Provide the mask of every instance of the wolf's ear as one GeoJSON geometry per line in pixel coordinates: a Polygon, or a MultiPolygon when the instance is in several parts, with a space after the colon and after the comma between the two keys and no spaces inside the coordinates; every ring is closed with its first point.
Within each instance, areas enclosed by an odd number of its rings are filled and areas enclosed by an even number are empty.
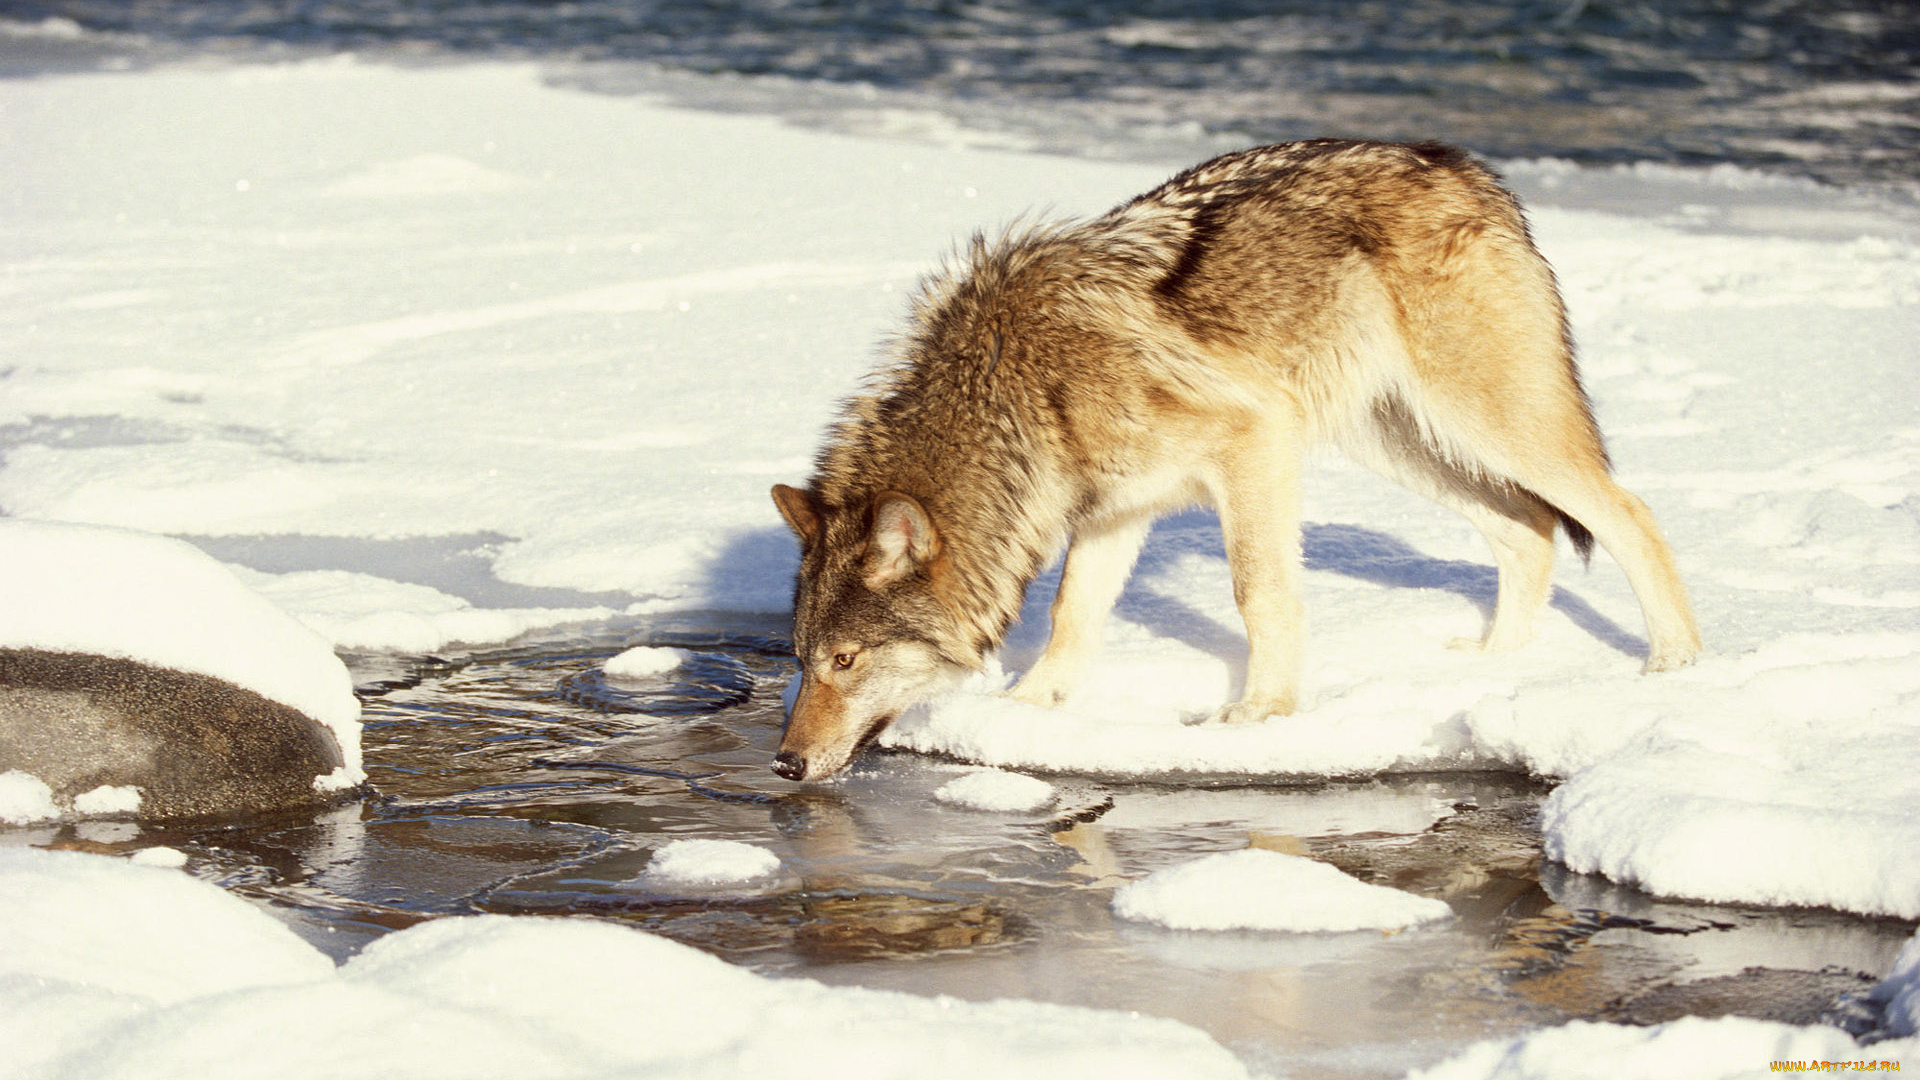
{"type": "Polygon", "coordinates": [[[783,484],[776,484],[771,489],[772,498],[783,517],[800,540],[803,547],[810,547],[819,537],[821,530],[821,519],[812,497],[808,492],[783,484]]]}
{"type": "Polygon", "coordinates": [[[932,521],[920,503],[911,496],[896,491],[885,491],[874,497],[873,522],[868,547],[865,583],[870,588],[877,589],[902,579],[934,559],[940,552],[940,539],[932,521]]]}

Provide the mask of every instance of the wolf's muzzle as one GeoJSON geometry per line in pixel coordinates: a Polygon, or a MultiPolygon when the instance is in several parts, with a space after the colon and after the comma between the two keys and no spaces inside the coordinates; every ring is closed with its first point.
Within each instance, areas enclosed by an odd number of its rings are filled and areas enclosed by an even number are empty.
{"type": "Polygon", "coordinates": [[[790,751],[780,751],[773,760],[772,769],[776,775],[788,780],[797,781],[803,778],[806,772],[806,761],[799,755],[790,751]]]}

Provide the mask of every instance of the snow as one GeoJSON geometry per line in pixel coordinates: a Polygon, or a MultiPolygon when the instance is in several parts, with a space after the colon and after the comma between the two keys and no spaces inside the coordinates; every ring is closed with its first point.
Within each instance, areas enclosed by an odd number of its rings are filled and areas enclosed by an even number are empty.
{"type": "Polygon", "coordinates": [[[338,648],[428,654],[458,643],[485,643],[509,640],[526,633],[570,624],[603,621],[620,613],[605,606],[558,608],[518,608],[484,607],[427,585],[394,581],[370,574],[343,570],[315,570],[268,574],[235,565],[237,575],[260,594],[286,610],[298,612],[302,622],[338,648]]]}
{"type": "Polygon", "coordinates": [[[1054,786],[1036,778],[1000,770],[981,770],[969,773],[946,783],[934,792],[936,801],[960,807],[985,811],[1014,813],[1036,811],[1052,805],[1058,796],[1054,786]]]}
{"type": "Polygon", "coordinates": [[[0,910],[5,910],[0,970],[153,1005],[172,1005],[218,993],[308,980],[329,973],[332,965],[265,912],[183,874],[102,857],[24,848],[0,848],[0,910]]]}
{"type": "Polygon", "coordinates": [[[1204,1034],[1172,1020],[1016,1001],[978,1003],[764,978],[663,938],[595,920],[482,917],[441,919],[389,934],[339,968],[267,914],[213,886],[177,872],[76,853],[0,848],[0,1045],[0,1077],[82,1075],[100,1079],[190,1075],[206,1080],[259,1076],[264,1061],[276,1076],[400,1075],[425,1079],[512,1075],[531,1080],[643,1075],[660,1078],[881,1076],[1045,1078],[1066,1075],[1245,1077],[1239,1061],[1204,1034]]]}
{"type": "Polygon", "coordinates": [[[1451,907],[1441,901],[1359,881],[1330,865],[1309,858],[1256,848],[1210,855],[1155,872],[1116,891],[1111,905],[1116,915],[1129,920],[1152,923],[1178,930],[1255,930],[1303,933],[1399,929],[1452,917],[1451,907]]]}
{"type": "Polygon", "coordinates": [[[17,769],[0,772],[0,824],[21,825],[56,818],[60,812],[53,801],[53,792],[49,785],[37,777],[17,769]]]}
{"type": "Polygon", "coordinates": [[[620,679],[644,679],[667,674],[677,669],[694,655],[688,650],[670,647],[639,646],[625,650],[604,662],[603,669],[608,676],[620,679]]]}
{"type": "Polygon", "coordinates": [[[733,841],[706,839],[685,839],[671,842],[654,852],[646,871],[649,878],[666,885],[709,885],[747,882],[773,874],[780,869],[781,861],[774,853],[755,845],[733,841]]]}
{"type": "MultiPolygon", "coordinates": [[[[247,587],[229,569],[185,542],[123,529],[7,518],[0,523],[0,646],[103,655],[221,679],[293,708],[329,728],[338,742],[350,782],[360,781],[359,705],[349,675],[327,641],[247,587]]],[[[126,811],[127,797],[101,796],[102,812],[126,811]]]]}
{"type": "MultiPolygon", "coordinates": [[[[1408,1080],[1605,1080],[1626,1076],[1655,1080],[1735,1080],[1771,1074],[1775,1062],[1873,1063],[1892,1062],[1908,1065],[1920,1060],[1920,1039],[1861,1046],[1839,1029],[1816,1026],[1800,1027],[1740,1018],[1688,1018],[1649,1027],[1576,1022],[1508,1041],[1489,1041],[1434,1067],[1413,1072],[1408,1080]]],[[[1792,1071],[1820,1072],[1856,1071],[1832,1065],[1792,1071]]]]}
{"type": "Polygon", "coordinates": [[[129,861],[137,865],[176,869],[184,867],[188,861],[188,856],[180,850],[164,846],[155,846],[138,850],[129,856],[129,861]]]}
{"type": "Polygon", "coordinates": [[[143,798],[138,787],[129,785],[102,785],[75,795],[72,801],[73,809],[81,815],[96,816],[137,813],[143,798]]]}
{"type": "MultiPolygon", "coordinates": [[[[9,370],[0,404],[0,533],[35,534],[24,517],[176,534],[236,565],[248,585],[340,647],[415,651],[507,640],[532,629],[700,612],[782,612],[797,554],[766,495],[771,482],[802,482],[823,429],[901,316],[914,280],[957,241],[1037,207],[1063,216],[1099,212],[1191,162],[1134,165],[798,130],[760,116],[703,114],[547,86],[533,66],[491,64],[399,70],[339,59],[275,66],[169,68],[0,82],[0,349],[9,370]]],[[[1561,779],[1543,821],[1551,857],[1663,895],[1920,917],[1920,405],[1911,366],[1920,328],[1920,219],[1898,202],[1720,169],[1581,169],[1545,161],[1511,168],[1570,303],[1585,376],[1622,481],[1653,506],[1693,593],[1709,654],[1691,670],[1645,677],[1638,607],[1611,559],[1562,560],[1537,639],[1513,655],[1481,656],[1444,647],[1481,631],[1494,593],[1489,554],[1458,518],[1332,457],[1306,483],[1307,686],[1297,717],[1238,728],[1191,723],[1237,693],[1245,649],[1214,518],[1191,511],[1157,525],[1081,693],[1058,711],[1021,706],[997,693],[1040,652],[1053,573],[1039,583],[993,674],[897,722],[884,742],[1005,770],[1283,779],[1496,767],[1561,779]]],[[[27,556],[87,570],[71,587],[243,593],[229,572],[146,535],[42,532],[27,556]]],[[[1727,1024],[1530,1036],[1541,1055],[1606,1038],[1620,1055],[1726,1037],[1747,1069],[1802,1036],[1727,1024]]],[[[202,1002],[206,1024],[280,1031],[313,997],[202,1002]]],[[[472,1053],[519,1037],[455,1005],[405,998],[424,1026],[476,1031],[472,1053]]],[[[75,635],[127,634],[91,601],[34,606],[6,599],[0,621],[72,615],[75,635]]],[[[0,775],[0,811],[12,822],[43,813],[26,779],[0,775]]],[[[324,985],[341,1018],[379,1012],[345,975],[324,985]]],[[[338,673],[289,694],[347,714],[338,673]]],[[[146,1009],[68,986],[79,1017],[146,1009]]],[[[364,1048],[341,1022],[287,1052],[364,1048]]],[[[183,663],[254,653],[245,634],[235,647],[184,646],[183,663]]],[[[274,679],[316,675],[316,662],[275,665],[274,679]]]]}

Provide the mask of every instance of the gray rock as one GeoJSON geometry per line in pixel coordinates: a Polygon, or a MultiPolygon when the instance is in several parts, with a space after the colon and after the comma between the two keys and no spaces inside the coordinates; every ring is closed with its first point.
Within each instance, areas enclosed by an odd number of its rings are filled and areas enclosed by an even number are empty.
{"type": "Polygon", "coordinates": [[[117,657],[0,647],[0,772],[17,769],[41,778],[61,801],[103,785],[136,786],[143,794],[138,816],[151,820],[216,817],[319,808],[357,797],[358,791],[316,792],[313,781],[342,764],[341,750],[329,728],[301,712],[218,678],[159,668],[117,657]]]}

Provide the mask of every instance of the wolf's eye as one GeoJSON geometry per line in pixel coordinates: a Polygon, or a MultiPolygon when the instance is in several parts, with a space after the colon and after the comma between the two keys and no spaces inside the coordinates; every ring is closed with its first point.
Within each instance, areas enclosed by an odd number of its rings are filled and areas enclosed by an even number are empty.
{"type": "Polygon", "coordinates": [[[855,654],[851,652],[842,652],[834,655],[832,661],[833,667],[837,670],[847,670],[853,666],[855,659],[855,654]]]}

